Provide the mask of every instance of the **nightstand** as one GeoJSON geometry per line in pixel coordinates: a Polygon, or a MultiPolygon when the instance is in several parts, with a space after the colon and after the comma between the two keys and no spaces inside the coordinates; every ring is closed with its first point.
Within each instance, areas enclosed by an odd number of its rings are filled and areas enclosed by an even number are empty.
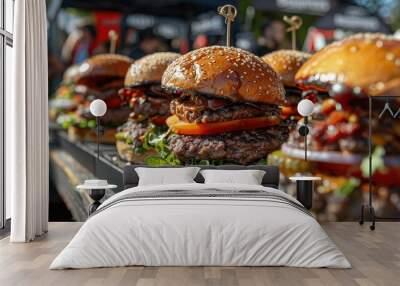
{"type": "Polygon", "coordinates": [[[113,189],[118,187],[116,185],[112,185],[107,183],[107,180],[85,180],[84,184],[82,185],[77,186],[78,189],[82,189],[87,190],[89,195],[92,200],[93,198],[93,203],[89,205],[88,212],[89,216],[97,210],[97,208],[101,205],[100,200],[104,197],[106,189],[113,189]]]}
{"type": "Polygon", "coordinates": [[[295,176],[288,178],[292,181],[296,182],[297,190],[297,200],[303,204],[305,208],[310,209],[311,209],[313,200],[313,194],[315,183],[315,181],[320,181],[321,179],[320,177],[310,176],[295,176]]]}

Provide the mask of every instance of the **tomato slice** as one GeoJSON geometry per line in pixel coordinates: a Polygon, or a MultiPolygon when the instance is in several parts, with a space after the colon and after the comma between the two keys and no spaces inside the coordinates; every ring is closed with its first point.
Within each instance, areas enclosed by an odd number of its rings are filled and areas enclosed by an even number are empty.
{"type": "Polygon", "coordinates": [[[340,111],[332,111],[326,121],[328,124],[335,125],[339,123],[347,121],[350,115],[348,112],[340,111]]]}
{"type": "Polygon", "coordinates": [[[123,102],[122,102],[121,98],[117,95],[114,95],[105,100],[105,102],[108,108],[111,109],[119,108],[123,102]]]}
{"type": "Polygon", "coordinates": [[[178,134],[185,135],[207,135],[224,133],[244,130],[248,130],[267,127],[279,124],[281,120],[277,116],[263,117],[250,118],[219,122],[207,123],[190,123],[182,121],[175,115],[174,115],[167,118],[166,122],[172,131],[178,134]]]}
{"type": "Polygon", "coordinates": [[[151,117],[150,120],[153,124],[160,126],[161,125],[165,125],[166,121],[166,117],[164,116],[153,116],[155,117],[151,117]]]}
{"type": "Polygon", "coordinates": [[[293,106],[283,106],[281,107],[282,115],[287,117],[292,115],[296,115],[298,114],[297,109],[297,107],[293,106]]]}
{"type": "Polygon", "coordinates": [[[336,101],[331,98],[329,99],[327,99],[322,102],[321,111],[321,113],[325,115],[329,115],[332,112],[336,111],[336,101]]]}
{"type": "Polygon", "coordinates": [[[121,89],[118,92],[119,97],[125,102],[129,102],[130,99],[134,97],[138,97],[144,95],[144,89],[142,88],[133,88],[125,87],[121,89]]]}

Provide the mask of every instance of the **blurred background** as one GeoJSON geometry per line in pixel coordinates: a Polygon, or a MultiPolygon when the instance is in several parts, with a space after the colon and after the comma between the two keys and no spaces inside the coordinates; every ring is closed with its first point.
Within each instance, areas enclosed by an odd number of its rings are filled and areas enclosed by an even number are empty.
{"type": "MultiPolygon", "coordinates": [[[[400,2],[396,0],[356,0],[350,1],[328,0],[253,0],[234,1],[204,0],[85,0],[48,0],[47,4],[48,14],[49,89],[51,98],[58,88],[68,67],[81,63],[96,54],[107,53],[110,49],[109,31],[114,30],[118,36],[116,52],[136,59],[155,52],[172,51],[183,54],[191,50],[211,45],[225,44],[226,29],[224,19],[217,12],[217,7],[226,4],[234,4],[238,9],[238,15],[233,25],[233,45],[249,51],[261,56],[275,50],[292,48],[290,34],[286,33],[287,24],[282,20],[284,15],[299,15],[304,22],[297,34],[297,49],[312,53],[335,41],[357,32],[376,32],[395,35],[400,38],[400,2]]],[[[51,124],[51,191],[50,220],[85,220],[89,198],[83,193],[77,192],[74,187],[84,179],[92,177],[94,167],[118,184],[121,177],[121,168],[126,164],[117,158],[113,146],[103,146],[103,156],[100,166],[94,166],[92,145],[69,142],[58,125],[51,124]]],[[[268,158],[268,163],[280,165],[282,173],[281,188],[290,193],[295,193],[295,186],[288,181],[287,177],[301,171],[305,171],[324,177],[322,182],[317,188],[313,210],[319,220],[354,220],[358,218],[361,204],[367,195],[366,180],[361,176],[353,176],[339,164],[323,165],[289,157],[278,150],[268,158]]],[[[374,203],[379,215],[388,216],[400,216],[400,184],[395,183],[388,186],[374,188],[374,203]]]]}
{"type": "Polygon", "coordinates": [[[286,31],[286,24],[282,19],[284,15],[300,15],[304,23],[298,32],[297,45],[302,50],[312,52],[317,51],[332,41],[341,39],[350,34],[358,32],[379,32],[391,34],[400,29],[400,5],[398,0],[356,0],[350,1],[328,0],[246,0],[242,1],[180,0],[155,0],[151,1],[107,0],[88,1],[70,0],[53,0],[48,2],[49,36],[49,60],[51,91],[55,90],[66,68],[73,64],[77,64],[94,55],[109,51],[109,30],[115,30],[120,36],[118,42],[118,52],[136,59],[148,54],[160,51],[172,51],[185,53],[193,49],[225,42],[225,29],[224,19],[216,13],[217,7],[229,3],[238,7],[238,16],[234,22],[233,35],[235,46],[248,50],[258,55],[263,55],[271,51],[290,47],[290,36],[286,31]]]}

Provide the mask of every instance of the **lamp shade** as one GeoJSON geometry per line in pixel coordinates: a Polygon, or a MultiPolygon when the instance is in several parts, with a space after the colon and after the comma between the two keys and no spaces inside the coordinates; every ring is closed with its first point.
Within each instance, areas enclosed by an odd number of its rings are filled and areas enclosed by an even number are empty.
{"type": "Polygon", "coordinates": [[[304,117],[306,117],[312,114],[313,112],[314,107],[314,103],[310,100],[308,99],[304,99],[300,101],[297,106],[298,113],[304,117]]]}
{"type": "Polygon", "coordinates": [[[107,106],[105,102],[104,101],[100,99],[95,99],[97,100],[92,101],[90,105],[90,111],[92,115],[96,117],[100,117],[104,115],[105,114],[107,110],[107,106]]]}

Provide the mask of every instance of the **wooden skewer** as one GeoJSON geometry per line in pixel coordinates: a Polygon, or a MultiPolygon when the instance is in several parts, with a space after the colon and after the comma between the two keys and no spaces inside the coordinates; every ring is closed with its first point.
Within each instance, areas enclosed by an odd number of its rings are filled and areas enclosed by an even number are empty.
{"type": "Polygon", "coordinates": [[[283,19],[286,23],[290,25],[287,29],[286,31],[291,32],[292,42],[292,49],[295,50],[296,50],[296,31],[301,27],[303,22],[301,17],[295,15],[291,17],[289,17],[285,15],[283,18],[283,19]]]}
{"type": "Polygon", "coordinates": [[[108,35],[110,40],[110,52],[111,54],[115,54],[116,53],[116,49],[117,45],[118,35],[114,30],[110,30],[108,35]]]}
{"type": "Polygon", "coordinates": [[[225,17],[225,23],[227,24],[226,43],[227,47],[231,46],[231,25],[235,18],[237,14],[237,10],[235,6],[231,5],[228,5],[230,4],[219,7],[218,8],[218,13],[224,17],[225,17]]]}

